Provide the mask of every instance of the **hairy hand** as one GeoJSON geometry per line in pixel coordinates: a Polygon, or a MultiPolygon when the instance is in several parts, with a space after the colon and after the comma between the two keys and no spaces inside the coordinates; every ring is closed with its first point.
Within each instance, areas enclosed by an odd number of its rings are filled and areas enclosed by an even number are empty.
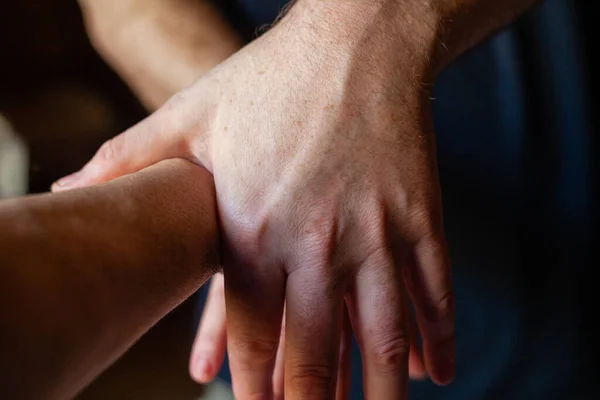
{"type": "MultiPolygon", "coordinates": [[[[429,50],[436,34],[419,15],[366,5],[358,12],[329,6],[323,2],[308,1],[297,5],[277,26],[171,100],[149,118],[104,145],[82,171],[57,183],[56,190],[103,182],[168,158],[185,158],[205,166],[214,174],[223,240],[228,345],[236,398],[264,398],[285,390],[286,398],[332,398],[335,393],[345,309],[363,354],[366,397],[380,399],[399,399],[406,393],[411,335],[408,299],[412,300],[422,341],[423,360],[429,376],[438,383],[449,383],[454,373],[454,309],[448,256],[443,232],[441,206],[428,93],[422,84],[430,73],[429,50]],[[273,380],[285,303],[285,346],[280,352],[281,374],[273,380]]],[[[413,345],[415,368],[419,369],[419,353],[413,345]]],[[[225,331],[215,318],[218,335],[221,339],[225,331]]],[[[219,341],[208,361],[224,346],[219,341]]],[[[215,313],[222,315],[222,303],[215,313]]]]}

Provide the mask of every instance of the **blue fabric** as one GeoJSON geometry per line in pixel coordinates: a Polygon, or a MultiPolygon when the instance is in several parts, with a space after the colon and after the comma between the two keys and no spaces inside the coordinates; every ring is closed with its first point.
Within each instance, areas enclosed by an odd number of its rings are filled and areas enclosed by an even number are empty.
{"type": "MultiPolygon", "coordinates": [[[[583,381],[583,365],[591,355],[582,348],[582,305],[578,290],[591,269],[592,241],[597,206],[592,197],[598,186],[594,179],[592,142],[594,138],[586,89],[584,57],[572,3],[567,0],[549,0],[519,22],[461,58],[443,72],[436,84],[434,106],[446,230],[452,256],[457,310],[457,376],[453,384],[440,388],[427,381],[411,383],[410,399],[589,399],[595,382],[583,381]]],[[[275,17],[283,1],[245,0],[242,7],[257,26],[267,23],[275,17]]],[[[355,344],[353,358],[353,399],[363,398],[359,352],[355,344]]]]}

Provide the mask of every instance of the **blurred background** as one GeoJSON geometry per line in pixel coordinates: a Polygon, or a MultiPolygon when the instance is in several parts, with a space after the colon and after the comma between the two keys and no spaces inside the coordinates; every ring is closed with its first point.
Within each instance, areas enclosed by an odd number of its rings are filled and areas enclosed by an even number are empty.
{"type": "MultiPolygon", "coordinates": [[[[143,118],[147,112],[127,87],[94,51],[85,32],[79,8],[76,1],[34,0],[3,2],[0,13],[0,114],[6,121],[0,120],[0,178],[0,195],[19,195],[24,188],[22,177],[26,178],[29,193],[46,192],[54,180],[78,169],[89,159],[103,142],[143,118]],[[21,137],[23,143],[16,143],[15,132],[21,137]]],[[[188,359],[195,330],[193,302],[187,302],[173,312],[148,333],[118,362],[78,397],[82,400],[103,399],[159,399],[190,400],[200,398],[228,399],[232,397],[219,391],[220,387],[204,388],[190,380],[188,373],[188,359]]]]}
{"type": "Polygon", "coordinates": [[[28,146],[30,155],[29,190],[33,193],[47,191],[51,183],[60,176],[79,169],[94,153],[101,143],[145,116],[144,109],[112,70],[100,59],[91,46],[84,29],[79,8],[76,2],[60,2],[49,0],[28,0],[3,4],[0,16],[0,111],[23,137],[28,146]]]}
{"type": "MultiPolygon", "coordinates": [[[[584,315],[582,304],[592,304],[594,290],[587,290],[593,244],[591,239],[597,227],[591,220],[597,215],[597,138],[598,114],[593,95],[597,82],[598,63],[591,55],[597,50],[593,1],[549,0],[490,41],[464,57],[443,73],[437,86],[435,107],[442,184],[444,191],[446,216],[456,278],[458,306],[478,313],[458,320],[459,352],[466,358],[487,352],[504,355],[516,349],[527,349],[533,341],[541,346],[511,365],[520,366],[564,340],[565,334],[553,327],[571,319],[577,309],[578,335],[586,331],[588,336],[577,338],[578,348],[588,350],[594,318],[584,315]],[[551,302],[556,293],[564,293],[569,281],[563,273],[572,265],[578,278],[570,288],[577,303],[560,315],[538,310],[563,310],[551,302]],[[499,326],[485,325],[492,331],[470,338],[478,323],[501,309],[507,316],[498,319],[499,326]],[[511,320],[522,318],[527,324],[513,326],[511,320]],[[526,307],[539,298],[547,303],[526,307]],[[555,171],[557,179],[547,179],[555,171]]],[[[3,3],[0,14],[0,196],[46,192],[54,180],[80,168],[104,141],[142,119],[148,112],[124,82],[94,51],[86,34],[77,1],[23,0],[3,3]]],[[[188,374],[188,358],[199,313],[193,298],[165,318],[81,395],[78,399],[163,399],[232,398],[223,385],[205,388],[192,382],[188,374]]],[[[247,0],[246,21],[235,21],[241,36],[250,40],[258,27],[271,21],[285,1],[270,0],[271,8],[247,0]]],[[[565,364],[543,376],[542,384],[576,367],[584,381],[591,382],[587,361],[564,361],[574,354],[570,346],[561,360],[550,362],[540,359],[536,365],[565,364]]],[[[508,388],[519,368],[511,367],[504,377],[508,388]]],[[[466,385],[471,386],[471,375],[466,374],[466,385]]]]}

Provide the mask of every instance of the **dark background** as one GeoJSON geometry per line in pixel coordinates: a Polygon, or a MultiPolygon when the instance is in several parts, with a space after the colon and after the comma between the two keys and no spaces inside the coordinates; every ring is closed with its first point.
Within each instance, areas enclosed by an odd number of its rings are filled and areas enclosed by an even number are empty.
{"type": "MultiPolygon", "coordinates": [[[[30,193],[47,192],[53,181],[80,168],[94,153],[101,143],[146,116],[143,108],[123,83],[95,53],[88,41],[76,1],[36,0],[4,1],[0,9],[0,114],[4,115],[27,142],[30,153],[30,193]]],[[[176,310],[153,329],[120,360],[81,395],[78,399],[195,399],[201,394],[203,388],[188,377],[187,364],[194,332],[193,319],[194,305],[188,302],[176,310]]]]}
{"type": "MultiPolygon", "coordinates": [[[[124,84],[96,54],[88,42],[76,1],[62,2],[54,0],[23,0],[3,3],[0,13],[0,111],[26,140],[30,153],[30,192],[46,192],[54,180],[80,168],[103,142],[144,117],[147,113],[124,84]]],[[[557,163],[553,155],[560,152],[560,146],[552,141],[554,107],[550,102],[553,98],[544,91],[544,71],[554,56],[561,33],[542,28],[541,23],[548,20],[534,10],[514,25],[525,85],[523,90],[528,113],[528,154],[540,154],[537,158],[529,156],[527,161],[533,165],[531,176],[525,176],[532,199],[524,208],[527,225],[515,230],[523,236],[522,258],[532,271],[531,287],[538,282],[539,272],[560,255],[571,261],[563,264],[575,269],[579,278],[577,302],[582,305],[591,305],[581,317],[579,333],[587,335],[579,341],[580,352],[589,354],[597,345],[596,324],[597,286],[591,276],[592,266],[589,255],[576,249],[592,250],[598,246],[583,243],[596,236],[589,232],[573,235],[558,228],[556,234],[545,224],[560,214],[540,208],[550,192],[544,179],[557,163]],[[561,250],[555,243],[569,243],[562,235],[576,243],[561,250]]],[[[81,395],[79,399],[191,399],[201,394],[202,388],[191,381],[187,373],[187,360],[194,332],[194,305],[188,301],[150,331],[136,346],[81,395]]],[[[596,59],[597,17],[592,0],[573,0],[582,47],[581,78],[586,87],[585,101],[593,132],[597,132],[598,120],[596,94],[598,65],[596,59]]],[[[475,199],[485,185],[478,181],[468,185],[469,170],[454,172],[448,168],[441,175],[460,175],[460,180],[445,190],[446,199],[475,199]],[[467,186],[463,194],[460,184],[467,186]]],[[[581,377],[592,384],[597,378],[590,363],[581,366],[581,377]]],[[[457,135],[445,124],[447,133],[440,129],[440,145],[455,142],[457,135]]],[[[439,158],[448,165],[460,167],[460,160],[453,160],[451,152],[441,153],[439,158]]],[[[593,134],[591,142],[594,164],[598,159],[598,136],[593,134]]],[[[464,215],[459,213],[454,218],[462,233],[466,232],[464,215]]],[[[590,204],[598,204],[597,183],[589,194],[590,204]]],[[[253,24],[241,24],[248,35],[257,30],[253,24]]],[[[487,51],[484,47],[467,57],[485,57],[487,51]]],[[[492,237],[492,227],[488,225],[486,235],[499,241],[507,236],[492,237]]],[[[489,202],[480,201],[487,207],[481,215],[490,215],[489,202]]],[[[566,59],[555,63],[561,68],[570,60],[566,59]]],[[[465,207],[472,219],[475,207],[465,207]]],[[[499,188],[498,182],[489,181],[492,188],[499,188]]],[[[446,79],[447,88],[452,85],[453,79],[446,79]]],[[[597,182],[598,176],[590,176],[590,182],[597,182]]],[[[454,109],[447,115],[459,115],[454,109]]],[[[592,212],[586,218],[598,218],[592,212]]],[[[265,23],[273,16],[264,15],[265,23]]],[[[446,115],[442,109],[437,117],[446,115]]],[[[589,170],[598,171],[595,164],[589,170]]],[[[255,19],[260,22],[263,18],[259,15],[255,19]]],[[[533,293],[530,286],[525,293],[533,293]]],[[[447,93],[458,93],[450,88],[447,93]]],[[[497,153],[505,158],[506,153],[497,153]]]]}

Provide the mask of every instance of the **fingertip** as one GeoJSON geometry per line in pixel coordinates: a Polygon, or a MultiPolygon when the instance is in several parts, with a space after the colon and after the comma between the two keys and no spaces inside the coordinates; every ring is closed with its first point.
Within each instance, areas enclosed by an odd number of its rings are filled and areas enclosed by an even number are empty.
{"type": "Polygon", "coordinates": [[[454,380],[455,374],[455,356],[454,341],[444,344],[437,354],[440,360],[435,367],[431,368],[430,374],[434,383],[440,386],[445,386],[449,384],[454,380]]]}
{"type": "Polygon", "coordinates": [[[454,379],[455,375],[455,373],[454,360],[450,360],[438,375],[436,381],[437,384],[441,386],[445,386],[451,384],[454,379]]]}
{"type": "Polygon", "coordinates": [[[61,185],[60,187],[57,183],[58,182],[54,182],[51,186],[50,188],[50,192],[53,193],[57,193],[62,191],[61,185]]]}
{"type": "Polygon", "coordinates": [[[422,370],[412,370],[412,368],[409,372],[410,379],[414,381],[425,381],[428,377],[427,373],[424,369],[422,370]]]}
{"type": "Polygon", "coordinates": [[[428,374],[423,361],[421,355],[416,353],[412,348],[409,357],[409,375],[412,380],[419,381],[423,381],[428,378],[428,374]]]}
{"type": "Polygon", "coordinates": [[[438,373],[435,377],[435,379],[432,375],[432,381],[438,386],[442,387],[447,386],[451,384],[454,378],[454,374],[442,374],[438,373]]]}
{"type": "Polygon", "coordinates": [[[51,189],[52,192],[59,192],[67,190],[73,188],[81,178],[81,170],[72,174],[66,176],[58,180],[52,184],[51,189]]]}
{"type": "Polygon", "coordinates": [[[194,357],[190,366],[190,374],[193,380],[199,383],[205,384],[211,382],[215,378],[216,374],[216,369],[213,364],[206,355],[201,355],[194,357]]]}

